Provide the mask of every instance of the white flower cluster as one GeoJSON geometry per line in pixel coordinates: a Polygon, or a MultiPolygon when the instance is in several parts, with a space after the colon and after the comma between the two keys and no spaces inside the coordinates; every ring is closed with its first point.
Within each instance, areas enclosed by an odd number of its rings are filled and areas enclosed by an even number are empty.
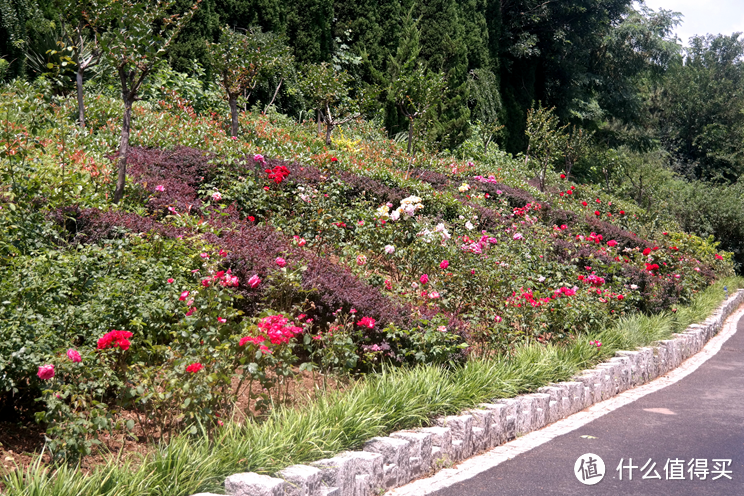
{"type": "Polygon", "coordinates": [[[399,207],[391,212],[389,210],[392,206],[392,204],[383,205],[377,209],[377,214],[382,218],[386,219],[388,218],[392,221],[396,221],[404,216],[409,218],[414,216],[417,211],[423,209],[422,198],[415,196],[411,196],[401,200],[401,203],[399,207]]]}
{"type": "Polygon", "coordinates": [[[307,188],[300,186],[297,187],[299,197],[302,201],[307,203],[311,203],[313,199],[317,197],[317,190],[313,188],[307,188]]]}
{"type": "Polygon", "coordinates": [[[433,230],[425,229],[418,233],[419,236],[423,237],[423,240],[428,243],[435,239],[438,235],[440,238],[440,242],[443,246],[446,244],[447,240],[451,239],[451,234],[447,230],[444,223],[439,223],[433,230]]]}
{"type": "Polygon", "coordinates": [[[463,182],[461,186],[457,189],[461,192],[465,192],[471,189],[468,183],[464,182],[463,182]]]}

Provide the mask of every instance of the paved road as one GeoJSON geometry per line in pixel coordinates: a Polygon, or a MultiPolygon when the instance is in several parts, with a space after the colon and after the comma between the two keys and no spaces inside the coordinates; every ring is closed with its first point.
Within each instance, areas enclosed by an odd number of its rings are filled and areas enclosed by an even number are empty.
{"type": "MultiPolygon", "coordinates": [[[[736,333],[726,342],[718,353],[685,378],[674,384],[643,397],[573,431],[503,463],[471,479],[434,493],[438,496],[565,495],[744,496],[744,317],[738,323],[736,333]],[[578,458],[587,453],[597,454],[606,464],[604,477],[594,485],[583,485],[574,474],[574,467],[578,458]],[[621,460],[626,468],[631,457],[633,469],[624,468],[621,479],[617,468],[621,460]],[[708,473],[702,481],[702,460],[706,460],[708,473]],[[682,472],[678,471],[679,463],[674,460],[681,460],[684,464],[682,472]],[[720,475],[721,464],[729,478],[720,475]],[[731,460],[730,465],[713,460],[731,460]],[[699,464],[697,477],[694,472],[695,464],[699,464]],[[643,478],[658,475],[660,479],[643,478]],[[650,458],[651,462],[642,470],[650,458]]],[[[583,468],[592,468],[587,462],[583,468]]]]}

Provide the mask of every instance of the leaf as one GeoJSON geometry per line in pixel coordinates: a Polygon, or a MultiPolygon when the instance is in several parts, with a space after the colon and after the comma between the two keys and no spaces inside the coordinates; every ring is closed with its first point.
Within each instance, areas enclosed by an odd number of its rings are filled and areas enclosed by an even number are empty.
{"type": "Polygon", "coordinates": [[[579,437],[582,437],[580,438],[589,439],[596,439],[598,438],[590,435],[583,435],[579,437]]]}
{"type": "Polygon", "coordinates": [[[128,419],[130,420],[127,420],[126,425],[127,429],[131,431],[132,429],[133,431],[134,425],[135,425],[133,420],[132,419],[128,419]]]}

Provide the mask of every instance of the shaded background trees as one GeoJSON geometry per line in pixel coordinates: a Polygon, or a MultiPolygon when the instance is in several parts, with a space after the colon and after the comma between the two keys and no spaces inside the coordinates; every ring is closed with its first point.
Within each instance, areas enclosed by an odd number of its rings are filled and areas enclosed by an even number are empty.
{"type": "MultiPolygon", "coordinates": [[[[621,194],[655,212],[661,222],[670,218],[700,233],[714,234],[744,263],[744,241],[734,233],[744,232],[744,213],[735,193],[744,170],[744,40],[739,33],[696,36],[686,49],[672,36],[681,14],[663,10],[656,12],[633,0],[362,0],[355,2],[335,0],[202,0],[198,10],[171,42],[166,56],[168,63],[145,80],[147,98],[163,97],[162,87],[190,88],[196,111],[225,111],[208,102],[224,69],[208,51],[209,43],[219,43],[223,28],[286,40],[287,56],[284,72],[263,73],[240,96],[240,110],[265,111],[272,102],[276,111],[297,119],[319,119],[326,123],[325,140],[332,143],[331,131],[344,119],[357,113],[383,127],[389,137],[411,142],[410,155],[419,147],[451,152],[465,159],[476,153],[485,160],[494,153],[528,154],[528,146],[539,151],[546,140],[526,125],[532,108],[554,109],[544,117],[568,133],[534,171],[542,188],[548,169],[561,170],[573,180],[590,183],[621,194]],[[308,83],[312,70],[325,67],[338,88],[328,110],[316,91],[324,82],[308,83]],[[726,215],[699,217],[705,209],[691,210],[693,205],[718,205],[726,215]],[[426,106],[425,119],[409,104],[437,97],[426,106]],[[361,95],[377,95],[361,106],[358,100],[361,95]]],[[[56,94],[73,94],[76,66],[64,71],[45,67],[61,67],[60,42],[63,22],[74,28],[67,0],[0,0],[0,78],[54,78],[56,94]]],[[[85,75],[103,92],[119,83],[105,62],[85,75]]],[[[192,0],[176,0],[168,15],[187,10],[192,0]]],[[[235,101],[233,117],[224,123],[238,137],[235,101]]]]}

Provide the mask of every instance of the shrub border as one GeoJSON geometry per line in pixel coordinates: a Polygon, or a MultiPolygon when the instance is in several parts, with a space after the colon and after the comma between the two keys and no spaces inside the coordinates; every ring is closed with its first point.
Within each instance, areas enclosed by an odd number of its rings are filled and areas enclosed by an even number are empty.
{"type": "MultiPolygon", "coordinates": [[[[537,430],[627,390],[644,384],[664,375],[701,350],[709,340],[719,332],[724,322],[744,301],[744,288],[725,300],[703,323],[691,325],[671,339],[661,340],[654,346],[641,348],[635,351],[618,351],[615,357],[575,376],[573,380],[539,388],[537,393],[527,394],[480,405],[478,409],[467,410],[460,415],[442,417],[433,422],[436,426],[395,432],[386,437],[375,437],[365,443],[362,451],[350,451],[305,465],[294,465],[278,472],[275,477],[248,472],[231,475],[225,481],[226,493],[233,496],[366,496],[405,485],[411,481],[500,445],[526,433],[537,430]]],[[[199,493],[193,496],[218,496],[211,493],[199,493]]]]}

